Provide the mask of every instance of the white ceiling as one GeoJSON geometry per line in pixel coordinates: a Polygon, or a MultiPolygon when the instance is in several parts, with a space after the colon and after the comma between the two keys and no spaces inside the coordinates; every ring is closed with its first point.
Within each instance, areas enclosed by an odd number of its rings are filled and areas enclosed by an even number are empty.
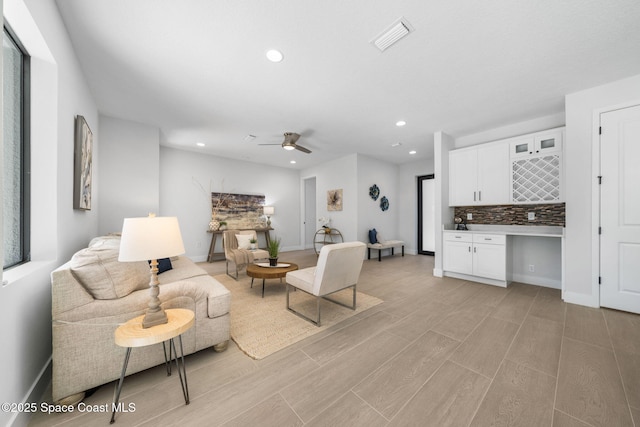
{"type": "Polygon", "coordinates": [[[564,111],[563,95],[640,73],[640,0],[408,0],[315,0],[56,0],[101,114],[160,127],[163,145],[284,167],[303,168],[356,152],[400,164],[432,156],[433,132],[442,130],[456,137],[564,111]],[[405,17],[415,31],[382,53],[369,42],[400,17],[405,17]],[[257,144],[282,142],[285,130],[303,134],[297,143],[314,151],[310,154],[257,144]],[[273,47],[284,53],[283,62],[269,63],[264,53],[273,47]],[[402,129],[394,124],[401,119],[408,123],[402,129]],[[252,141],[244,141],[249,133],[258,136],[252,141]],[[206,148],[195,147],[196,142],[206,143],[206,148]]]}

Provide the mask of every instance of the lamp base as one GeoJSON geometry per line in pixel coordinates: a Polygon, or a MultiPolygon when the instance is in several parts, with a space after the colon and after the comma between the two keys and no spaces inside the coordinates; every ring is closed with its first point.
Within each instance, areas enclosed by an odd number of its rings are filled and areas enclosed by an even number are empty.
{"type": "Polygon", "coordinates": [[[168,323],[168,319],[163,309],[153,312],[147,311],[143,319],[142,324],[142,328],[147,328],[159,325],[168,323]]]}

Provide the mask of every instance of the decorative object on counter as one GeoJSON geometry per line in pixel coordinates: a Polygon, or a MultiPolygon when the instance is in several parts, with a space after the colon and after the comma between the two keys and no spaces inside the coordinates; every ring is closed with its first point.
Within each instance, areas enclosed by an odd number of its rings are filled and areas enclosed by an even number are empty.
{"type": "Polygon", "coordinates": [[[469,206],[455,207],[454,217],[466,218],[468,213],[472,213],[474,220],[466,222],[476,224],[499,225],[553,226],[565,227],[565,203],[554,203],[552,204],[500,205],[482,206],[469,206]],[[535,220],[528,220],[528,213],[535,212],[535,220]]]}
{"type": "Polygon", "coordinates": [[[209,230],[214,231],[215,231],[219,230],[220,226],[220,224],[218,220],[212,219],[209,223],[209,230]]]}
{"type": "Polygon", "coordinates": [[[269,241],[268,244],[267,249],[269,253],[269,262],[271,266],[277,266],[277,262],[279,253],[280,244],[281,242],[280,238],[275,238],[275,237],[269,241]]]}
{"type": "Polygon", "coordinates": [[[466,225],[461,217],[455,217],[454,221],[456,225],[455,229],[458,230],[467,230],[467,226],[466,225]]]}
{"type": "Polygon", "coordinates": [[[378,197],[379,197],[380,191],[379,187],[375,184],[373,184],[369,189],[369,196],[375,201],[377,201],[378,197]]]}
{"type": "Polygon", "coordinates": [[[333,190],[327,190],[327,211],[342,211],[343,207],[342,208],[343,198],[343,189],[337,189],[333,190]]]}
{"type": "Polygon", "coordinates": [[[389,202],[386,196],[383,196],[380,201],[380,207],[382,211],[387,211],[389,208],[389,202]]]}
{"type": "Polygon", "coordinates": [[[151,213],[149,217],[139,218],[125,218],[123,225],[118,261],[123,262],[145,261],[150,259],[150,299],[143,323],[144,328],[167,323],[168,319],[160,304],[159,296],[158,265],[158,259],[180,255],[185,252],[177,217],[157,217],[151,213]]]}
{"type": "Polygon", "coordinates": [[[82,115],[77,115],[75,121],[75,142],[74,165],[74,185],[73,208],[83,210],[91,210],[92,184],[92,133],[86,121],[82,115]]]}
{"type": "Polygon", "coordinates": [[[273,206],[264,206],[263,210],[263,214],[267,217],[267,221],[266,223],[267,227],[270,227],[271,226],[271,222],[270,217],[275,214],[275,207],[273,206]]]}

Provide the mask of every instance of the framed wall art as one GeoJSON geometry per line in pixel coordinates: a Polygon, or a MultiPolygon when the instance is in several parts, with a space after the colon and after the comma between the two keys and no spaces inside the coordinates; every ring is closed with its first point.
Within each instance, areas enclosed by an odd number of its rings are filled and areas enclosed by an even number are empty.
{"type": "Polygon", "coordinates": [[[74,184],[74,188],[73,205],[74,209],[87,210],[91,210],[92,184],[92,133],[84,117],[78,115],[75,120],[74,184]]]}
{"type": "Polygon", "coordinates": [[[336,189],[334,190],[327,190],[327,211],[342,211],[343,207],[343,189],[336,189]]]}

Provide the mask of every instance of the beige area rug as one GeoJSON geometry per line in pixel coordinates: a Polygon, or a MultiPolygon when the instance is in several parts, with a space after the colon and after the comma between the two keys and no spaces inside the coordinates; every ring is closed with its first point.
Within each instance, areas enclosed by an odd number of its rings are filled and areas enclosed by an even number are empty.
{"type": "MultiPolygon", "coordinates": [[[[261,359],[290,345],[315,334],[343,320],[383,302],[377,298],[360,292],[356,293],[356,311],[323,300],[321,304],[321,322],[322,326],[318,327],[286,310],[286,296],[284,279],[282,283],[278,279],[271,279],[266,281],[264,298],[261,298],[262,279],[255,279],[253,288],[249,287],[252,279],[241,273],[238,282],[224,274],[215,276],[231,293],[230,331],[231,337],[241,350],[254,359],[261,359]]],[[[313,297],[300,291],[290,292],[290,306],[310,317],[315,316],[316,301],[313,297]]],[[[352,301],[352,290],[348,289],[332,295],[332,298],[350,305],[352,301]]]]}

